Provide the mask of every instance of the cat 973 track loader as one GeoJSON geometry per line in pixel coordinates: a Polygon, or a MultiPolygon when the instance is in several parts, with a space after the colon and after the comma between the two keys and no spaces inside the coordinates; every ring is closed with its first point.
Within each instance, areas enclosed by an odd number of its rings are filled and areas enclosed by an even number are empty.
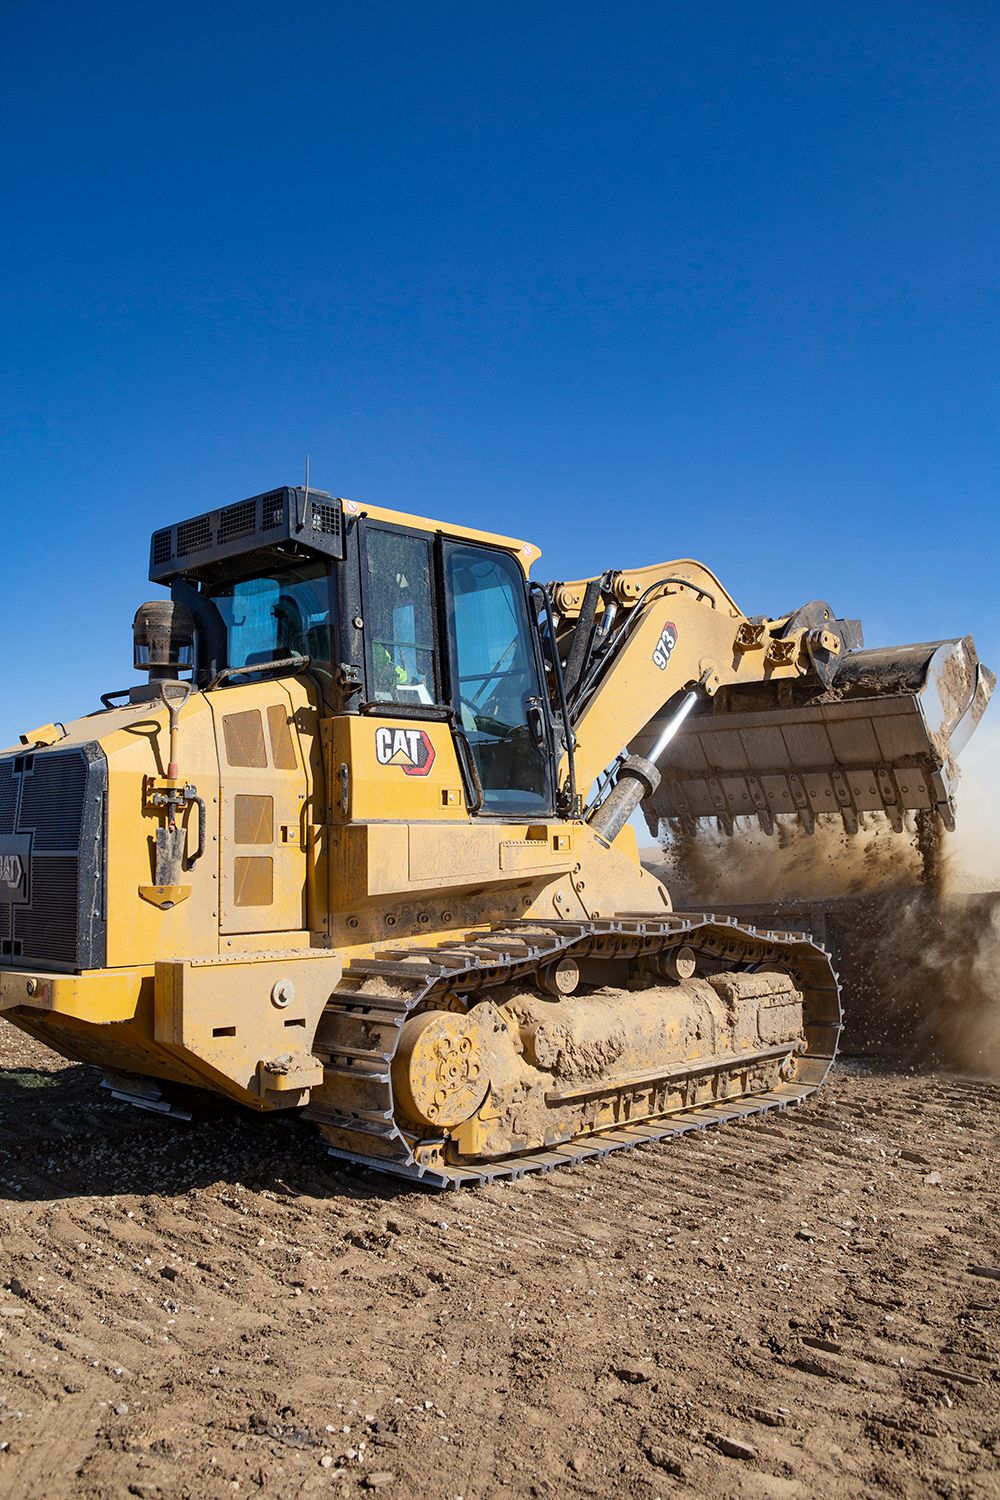
{"type": "Polygon", "coordinates": [[[908,814],[952,823],[953,756],[982,713],[993,684],[968,639],[864,652],[858,625],[817,602],[776,618],[744,615],[708,569],[689,560],[545,586],[529,581],[533,545],[341,500],[305,487],[273,490],[155,532],[149,578],[171,592],[134,617],[135,664],[149,680],[104,697],[104,708],[73,723],[41,726],[0,757],[0,1006],[6,1019],[66,1056],[98,1065],[119,1098],[176,1114],[207,1088],[257,1110],[304,1109],[338,1156],[444,1187],[520,1174],[800,1101],[821,1083],[836,1050],[840,1019],[837,981],[825,951],[804,937],[673,910],[667,890],[640,865],[631,817],[641,805],[650,821],[755,818],[762,824],[882,811],[901,829],[908,814]]]}

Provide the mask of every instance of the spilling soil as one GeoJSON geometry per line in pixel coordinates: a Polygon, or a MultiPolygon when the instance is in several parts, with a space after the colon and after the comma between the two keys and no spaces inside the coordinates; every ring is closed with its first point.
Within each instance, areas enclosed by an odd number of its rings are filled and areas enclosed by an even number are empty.
{"type": "Polygon", "coordinates": [[[774,835],[767,835],[749,820],[740,820],[732,838],[708,826],[692,836],[678,827],[667,832],[660,852],[650,851],[646,862],[667,884],[679,909],[708,909],[762,926],[807,930],[830,949],[841,979],[847,1028],[842,1043],[849,1050],[877,1050],[911,1063],[957,1068],[1000,1080],[1000,864],[992,844],[986,845],[972,807],[954,836],[930,813],[908,814],[903,833],[895,833],[884,814],[866,814],[855,832],[847,832],[837,819],[821,819],[810,834],[793,817],[777,818],[774,835]]]}

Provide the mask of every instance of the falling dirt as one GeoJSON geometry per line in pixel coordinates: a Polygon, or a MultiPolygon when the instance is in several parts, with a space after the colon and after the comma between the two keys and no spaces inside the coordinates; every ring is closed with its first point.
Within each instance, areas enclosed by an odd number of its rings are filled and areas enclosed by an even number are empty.
{"type": "Polygon", "coordinates": [[[948,869],[949,863],[946,845],[946,832],[939,818],[929,811],[918,811],[915,816],[915,828],[914,845],[920,861],[919,883],[938,900],[948,894],[948,869]]]}
{"type": "Polygon", "coordinates": [[[770,925],[785,923],[811,930],[832,950],[843,986],[846,1024],[841,1046],[849,1050],[887,1050],[910,1061],[954,1068],[1000,1079],[1000,846],[995,768],[1000,755],[1000,737],[991,725],[970,745],[959,791],[956,832],[948,833],[935,815],[907,814],[904,834],[896,834],[884,814],[865,814],[856,833],[847,833],[839,819],[820,819],[811,835],[793,818],[779,818],[770,837],[753,822],[741,819],[732,838],[708,826],[693,836],[676,827],[666,831],[661,854],[647,860],[669,887],[676,908],[723,910],[770,925]]]}
{"type": "Polygon", "coordinates": [[[834,898],[886,887],[915,884],[920,880],[923,861],[913,821],[903,836],[895,834],[883,814],[863,815],[857,834],[847,834],[839,820],[819,819],[813,834],[807,834],[793,818],[776,818],[774,835],[767,835],[750,819],[737,819],[734,835],[730,837],[708,824],[692,836],[679,827],[671,828],[665,838],[657,874],[664,880],[678,909],[755,901],[774,901],[789,898],[834,898]]]}

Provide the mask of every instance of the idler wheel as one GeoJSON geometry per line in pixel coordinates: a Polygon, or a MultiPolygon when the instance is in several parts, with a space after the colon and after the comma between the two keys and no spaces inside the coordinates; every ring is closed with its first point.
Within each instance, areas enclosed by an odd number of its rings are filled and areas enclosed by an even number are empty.
{"type": "Polygon", "coordinates": [[[396,1100],[407,1118],[417,1124],[445,1129],[461,1124],[478,1109],[486,1095],[489,1079],[482,1055],[478,1027],[470,1015],[431,1010],[411,1018],[404,1025],[398,1049],[392,1064],[392,1076],[396,1100]]]}
{"type": "Polygon", "coordinates": [[[579,984],[580,972],[578,963],[570,956],[553,960],[539,969],[537,975],[539,986],[545,994],[558,998],[570,996],[575,992],[579,984]]]}
{"type": "Polygon", "coordinates": [[[686,945],[653,955],[652,967],[657,977],[676,982],[693,978],[697,964],[696,956],[692,948],[686,945]]]}

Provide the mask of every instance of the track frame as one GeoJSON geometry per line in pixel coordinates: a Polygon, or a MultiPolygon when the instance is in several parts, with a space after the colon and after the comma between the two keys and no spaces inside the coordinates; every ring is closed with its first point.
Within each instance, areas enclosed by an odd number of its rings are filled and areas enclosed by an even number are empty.
{"type": "Polygon", "coordinates": [[[438,1190],[521,1178],[530,1172],[554,1170],[624,1149],[801,1103],[820,1087],[836,1055],[842,1020],[838,979],[828,951],[804,934],[757,928],[707,912],[675,912],[661,918],[633,915],[590,921],[521,921],[475,932],[431,948],[397,948],[350,964],[320,1018],[314,1049],[325,1064],[325,1090],[338,1104],[310,1103],[304,1113],[320,1126],[332,1156],[438,1190]],[[800,1059],[800,1078],[742,1098],[701,1104],[494,1161],[457,1165],[438,1160],[400,1126],[393,1096],[392,1063],[406,1019],[419,1008],[454,1006],[456,997],[472,1006],[500,985],[533,978],[540,966],[562,957],[644,959],[684,944],[718,968],[777,965],[789,971],[803,995],[807,1050],[800,1059]]]}

